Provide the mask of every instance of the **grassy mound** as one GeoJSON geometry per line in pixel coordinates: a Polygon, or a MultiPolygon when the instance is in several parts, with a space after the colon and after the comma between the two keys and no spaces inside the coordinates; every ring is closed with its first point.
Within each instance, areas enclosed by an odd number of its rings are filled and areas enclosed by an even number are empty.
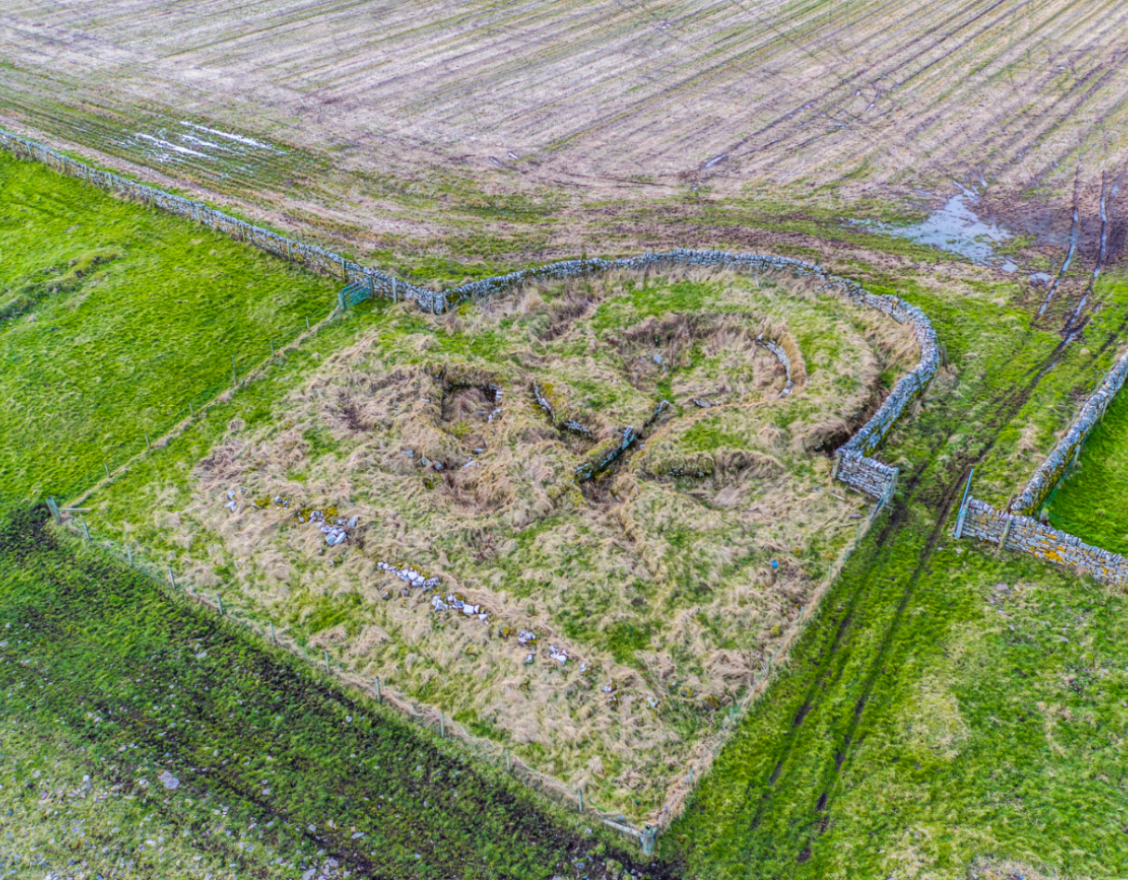
{"type": "Polygon", "coordinates": [[[662,806],[666,792],[786,634],[855,527],[865,502],[827,487],[831,449],[867,416],[900,371],[918,356],[907,328],[787,279],[700,273],[659,280],[621,277],[533,287],[437,319],[397,306],[355,344],[319,362],[252,425],[234,416],[190,474],[150,472],[96,495],[98,526],[172,564],[192,581],[287,627],[296,638],[382,680],[413,700],[442,707],[470,732],[497,741],[604,807],[644,819],[662,806]],[[434,589],[413,587],[388,567],[429,580],[434,589]],[[326,542],[332,527],[349,534],[340,545],[326,542]],[[785,365],[763,340],[790,354],[785,365]]]}

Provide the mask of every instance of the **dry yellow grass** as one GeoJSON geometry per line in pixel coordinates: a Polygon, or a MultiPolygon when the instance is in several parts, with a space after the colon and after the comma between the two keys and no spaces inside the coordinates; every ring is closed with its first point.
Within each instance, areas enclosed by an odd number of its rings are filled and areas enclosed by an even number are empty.
{"type": "Polygon", "coordinates": [[[660,807],[668,784],[787,633],[867,504],[829,485],[828,440],[855,427],[882,396],[880,380],[915,360],[904,327],[787,278],[759,278],[695,271],[643,286],[628,275],[531,288],[439,319],[395,310],[388,324],[330,359],[282,403],[272,427],[248,432],[239,422],[196,468],[189,498],[156,492],[155,540],[171,548],[185,574],[203,585],[225,581],[248,603],[312,642],[412,698],[441,707],[472,731],[501,740],[538,767],[587,792],[589,799],[640,818],[660,807]],[[597,479],[577,480],[576,469],[649,418],[661,398],[671,403],[643,440],[597,479]],[[328,546],[318,523],[298,521],[302,509],[356,522],[344,544],[328,546]],[[545,387],[584,431],[555,424],[537,400],[533,385],[545,387]],[[762,333],[791,352],[793,390],[787,397],[781,361],[754,340],[762,333]],[[380,563],[442,579],[432,591],[409,587],[380,563]],[[478,611],[435,610],[432,600],[455,595],[478,611]],[[522,630],[537,634],[533,644],[520,644],[522,630]]]}

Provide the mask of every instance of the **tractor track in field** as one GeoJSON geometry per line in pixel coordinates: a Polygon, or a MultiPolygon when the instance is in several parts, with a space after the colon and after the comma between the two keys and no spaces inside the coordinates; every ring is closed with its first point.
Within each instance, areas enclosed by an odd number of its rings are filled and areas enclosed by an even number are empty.
{"type": "MultiPolygon", "coordinates": [[[[922,48],[916,53],[879,73],[873,70],[859,70],[817,96],[806,101],[801,106],[775,118],[755,132],[728,147],[725,152],[732,155],[744,149],[756,139],[795,117],[803,110],[810,110],[809,120],[828,113],[839,108],[848,95],[842,97],[827,105],[844,86],[855,86],[859,80],[869,83],[880,81],[914,63],[958,33],[1004,4],[1008,0],[997,0],[988,9],[984,10],[934,42],[922,48]],[[817,110],[811,105],[820,104],[817,110]]],[[[896,84],[879,92],[878,99],[901,87],[911,79],[957,52],[969,42],[970,37],[896,84]]],[[[890,53],[895,55],[921,43],[947,23],[955,20],[960,16],[957,12],[927,33],[914,38],[902,48],[890,53]]],[[[753,152],[778,144],[792,136],[791,132],[767,145],[751,147],[753,152]]],[[[988,28],[992,27],[997,21],[990,24],[988,28]]]]}
{"type": "Polygon", "coordinates": [[[801,705],[770,764],[774,768],[762,784],[750,783],[746,790],[746,800],[757,804],[749,826],[753,831],[760,826],[780,792],[801,786],[810,805],[807,821],[792,821],[803,830],[795,847],[795,861],[807,861],[819,836],[828,828],[841,772],[862,740],[867,710],[918,584],[942,538],[953,506],[957,503],[969,473],[992,450],[999,433],[1025,405],[1068,341],[1067,337],[1028,374],[1029,381],[1022,387],[1000,394],[990,423],[991,437],[974,455],[960,457],[949,467],[938,498],[929,499],[935,490],[923,479],[943,447],[915,469],[906,486],[903,499],[892,508],[890,518],[874,539],[877,549],[858,578],[857,585],[845,599],[841,621],[837,623],[802,699],[801,705]],[[789,756],[804,746],[802,735],[806,719],[832,701],[848,667],[840,660],[858,623],[860,610],[869,605],[884,587],[895,586],[897,576],[885,574],[885,564],[898,536],[914,522],[909,505],[922,500],[936,516],[922,549],[896,600],[896,607],[871,657],[863,662],[866,671],[859,698],[852,703],[845,725],[826,725],[831,729],[845,731],[842,743],[834,750],[833,761],[823,766],[814,779],[790,780],[787,767],[789,756]]]}
{"type": "MultiPolygon", "coordinates": [[[[461,869],[449,853],[456,852],[476,863],[483,856],[465,842],[475,820],[459,818],[441,827],[429,826],[425,817],[394,822],[430,797],[434,808],[462,818],[459,795],[474,799],[515,846],[541,846],[561,858],[603,861],[583,832],[559,823],[533,799],[525,799],[397,724],[374,718],[371,727],[347,724],[367,711],[362,702],[257,645],[247,647],[241,634],[193,606],[173,605],[172,612],[185,611],[156,654],[115,656],[93,673],[71,659],[97,648],[92,632],[123,602],[147,601],[150,582],[99,557],[74,562],[65,545],[47,527],[47,509],[24,508],[0,528],[0,560],[37,572],[52,597],[43,605],[4,595],[6,614],[15,611],[33,633],[31,647],[21,648],[25,662],[12,663],[16,648],[0,641],[0,683],[30,685],[24,692],[36,708],[31,718],[48,715],[91,744],[109,735],[136,748],[109,762],[89,758],[91,769],[132,797],[146,795],[141,769],[153,761],[174,770],[182,793],[233,805],[268,828],[279,820],[292,838],[302,840],[358,876],[378,880],[404,876],[366,842],[386,822],[398,827],[385,840],[412,846],[449,871],[461,869]],[[195,652],[202,643],[230,677],[248,683],[239,690],[216,695],[211,676],[178,676],[179,694],[169,696],[169,670],[182,669],[177,658],[195,652]],[[301,707],[300,715],[328,719],[320,731],[340,738],[340,749],[307,751],[297,730],[269,722],[301,707]],[[352,806],[369,801],[375,806],[364,834],[356,835],[343,820],[352,806]],[[265,786],[262,763],[244,768],[238,757],[265,754],[283,774],[265,786]],[[309,797],[324,793],[321,821],[310,828],[309,797]],[[319,789],[292,781],[320,777],[319,789]],[[51,660],[45,662],[39,646],[49,646],[51,660]],[[403,768],[392,762],[393,755],[406,759],[403,768]],[[114,595],[106,599],[104,585],[113,585],[114,595]],[[73,561],[81,576],[67,575],[73,561]]],[[[164,810],[163,819],[211,852],[214,848],[200,823],[212,821],[210,811],[164,810]]],[[[627,868],[659,880],[673,880],[678,874],[664,861],[638,861],[626,846],[608,851],[627,868]]],[[[581,874],[560,862],[555,873],[570,877],[581,874]]],[[[10,720],[14,706],[0,720],[10,720]]]]}

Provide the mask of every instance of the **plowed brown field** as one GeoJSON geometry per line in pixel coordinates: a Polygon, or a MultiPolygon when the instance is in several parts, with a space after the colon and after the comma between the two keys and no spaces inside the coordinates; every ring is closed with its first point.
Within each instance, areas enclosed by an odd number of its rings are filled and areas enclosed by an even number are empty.
{"type": "MultiPolygon", "coordinates": [[[[746,191],[825,196],[836,205],[953,191],[952,180],[986,190],[985,206],[1042,241],[1060,245],[1068,238],[1075,180],[1079,180],[1082,250],[1096,250],[1102,177],[1109,187],[1128,159],[1128,93],[1125,70],[1128,6],[1109,0],[847,0],[745,0],[494,2],[375,0],[261,0],[253,3],[27,0],[0,7],[0,121],[202,181],[283,194],[291,214],[422,241],[448,230],[452,214],[475,209],[466,187],[475,188],[505,224],[609,199],[648,200],[701,186],[713,197],[746,191]],[[189,129],[184,119],[286,146],[286,153],[189,129]],[[335,168],[307,192],[297,185],[328,163],[335,168]],[[184,138],[185,133],[220,145],[219,151],[184,138]]],[[[575,230],[551,229],[522,248],[530,256],[575,243],[575,230]]]]}

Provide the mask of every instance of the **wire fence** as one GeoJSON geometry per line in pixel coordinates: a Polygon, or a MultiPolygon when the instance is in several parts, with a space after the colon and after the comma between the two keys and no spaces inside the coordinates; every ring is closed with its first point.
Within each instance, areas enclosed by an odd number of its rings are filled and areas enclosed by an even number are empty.
{"type": "MultiPolygon", "coordinates": [[[[419,287],[325,249],[288,238],[193,201],[112,174],[0,129],[0,146],[108,191],[187,218],[312,270],[342,278],[345,283],[327,320],[370,298],[410,299],[436,315],[462,302],[473,302],[535,280],[576,278],[617,270],[645,272],[673,265],[724,268],[740,271],[786,271],[819,279],[826,288],[836,288],[855,303],[882,311],[899,322],[912,324],[921,348],[921,363],[900,380],[880,408],[843,449],[868,454],[877,447],[914,397],[921,394],[940,364],[940,349],[932,327],[922,310],[896,297],[872,294],[852,281],[830,274],[820,266],[785,257],[683,249],[613,260],[597,259],[569,260],[473,282],[445,292],[419,287]]],[[[787,652],[812,619],[823,594],[829,588],[876,518],[892,499],[894,479],[833,565],[768,665],[755,677],[741,702],[731,708],[718,733],[701,748],[697,761],[689,766],[685,783],[675,787],[657,825],[640,829],[627,823],[620,814],[613,817],[560,782],[517,759],[491,741],[474,737],[447,721],[440,710],[421,706],[378,689],[375,696],[445,737],[448,731],[480,758],[493,763],[504,759],[508,769],[532,787],[642,841],[644,852],[652,850],[656,831],[667,827],[731,733],[764,692],[780,654],[787,652]]],[[[218,382],[187,399],[183,409],[170,412],[153,431],[175,432],[216,402],[228,390],[244,384],[279,352],[272,341],[269,354],[232,354],[230,382],[218,382]]],[[[114,449],[103,461],[102,472],[76,481],[77,504],[116,472],[153,448],[155,439],[145,430],[143,437],[114,449]]],[[[90,531],[84,519],[79,521],[85,539],[140,567],[146,564],[132,548],[120,547],[90,531]]],[[[247,611],[225,606],[217,593],[214,608],[263,636],[263,623],[247,611]]],[[[335,671],[353,685],[369,692],[372,686],[342,667],[335,671]]],[[[185,594],[210,606],[213,602],[184,583],[185,594]]],[[[176,572],[153,570],[148,573],[176,584],[176,572]]],[[[299,344],[304,335],[300,327],[286,346],[299,344]]],[[[279,638],[277,629],[267,620],[272,641],[279,638]]],[[[291,647],[305,657],[303,647],[291,639],[291,647]]],[[[305,330],[314,333],[323,321],[305,330]]]]}
{"type": "Polygon", "coordinates": [[[147,576],[161,587],[172,591],[174,596],[198,603],[255,637],[286,650],[332,678],[338,684],[344,684],[422,727],[442,740],[452,742],[476,760],[506,772],[526,786],[557,804],[638,840],[644,855],[651,855],[659,829],[656,825],[638,828],[619,813],[602,808],[583,793],[582,789],[571,788],[496,742],[473,735],[435,707],[420,704],[388,687],[386,682],[353,669],[325,649],[318,650],[240,601],[215,590],[201,590],[171,565],[157,563],[147,558],[140,548],[90,527],[85,515],[88,511],[71,506],[60,507],[56,499],[50,497],[48,505],[56,524],[74,533],[85,543],[147,576]]]}

